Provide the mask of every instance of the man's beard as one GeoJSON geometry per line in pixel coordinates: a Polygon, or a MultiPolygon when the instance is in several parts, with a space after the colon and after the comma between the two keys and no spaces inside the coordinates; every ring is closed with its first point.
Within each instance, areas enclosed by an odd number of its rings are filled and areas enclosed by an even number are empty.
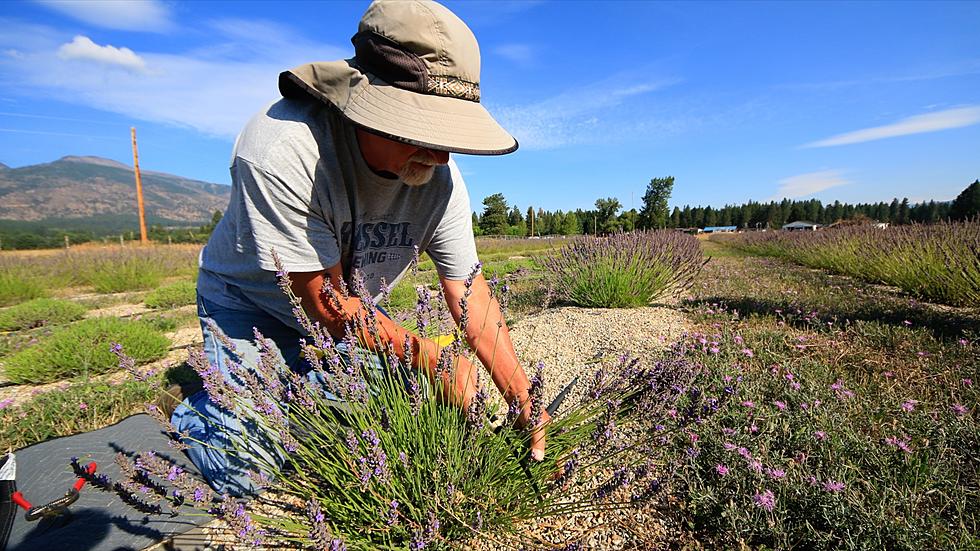
{"type": "Polygon", "coordinates": [[[435,165],[431,164],[433,158],[423,153],[419,152],[410,157],[404,166],[398,174],[399,178],[406,184],[413,187],[421,186],[429,182],[434,175],[435,165]]]}

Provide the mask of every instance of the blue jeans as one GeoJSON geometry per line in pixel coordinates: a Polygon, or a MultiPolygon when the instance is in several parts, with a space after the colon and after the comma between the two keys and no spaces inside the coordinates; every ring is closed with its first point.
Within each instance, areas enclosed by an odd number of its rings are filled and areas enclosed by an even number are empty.
{"type": "MultiPolygon", "coordinates": [[[[281,467],[285,460],[273,443],[255,440],[264,432],[253,426],[243,426],[236,416],[210,401],[205,391],[200,391],[185,399],[174,412],[170,420],[181,433],[187,433],[190,438],[184,441],[191,447],[186,451],[190,459],[217,492],[238,496],[255,494],[260,486],[249,473],[268,472],[268,466],[281,467]],[[231,454],[224,452],[234,447],[239,450],[231,454]]],[[[309,380],[322,388],[323,384],[315,370],[310,370],[306,360],[300,354],[300,340],[304,335],[262,310],[241,310],[225,308],[199,296],[197,303],[204,341],[204,352],[211,365],[219,366],[226,379],[230,378],[225,358],[247,367],[256,365],[259,353],[254,341],[253,327],[275,343],[281,360],[290,369],[299,373],[306,373],[309,380]],[[215,324],[235,346],[235,353],[224,346],[211,329],[208,320],[215,324]]],[[[382,369],[382,364],[376,355],[360,354],[369,369],[382,369]]],[[[346,345],[339,341],[336,346],[342,353],[346,352],[346,345]]]]}

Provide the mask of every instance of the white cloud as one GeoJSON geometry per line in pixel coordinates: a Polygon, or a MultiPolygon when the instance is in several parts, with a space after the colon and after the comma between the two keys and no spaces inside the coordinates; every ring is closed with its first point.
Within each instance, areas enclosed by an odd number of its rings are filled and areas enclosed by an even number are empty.
{"type": "Polygon", "coordinates": [[[59,56],[59,47],[72,37],[49,27],[0,18],[0,26],[6,30],[0,34],[0,51],[15,46],[23,55],[23,59],[5,59],[0,62],[0,83],[18,83],[17,89],[36,97],[50,98],[116,113],[138,120],[165,123],[192,129],[214,136],[233,138],[249,118],[264,105],[278,98],[277,77],[281,71],[315,60],[341,59],[351,54],[351,48],[342,48],[310,41],[295,31],[287,33],[285,28],[253,22],[249,29],[256,34],[251,38],[232,31],[233,25],[217,23],[208,26],[207,31],[213,38],[211,45],[196,50],[172,54],[139,52],[146,71],[121,71],[118,64],[93,64],[84,71],[77,69],[78,59],[59,56]]]}
{"type": "Polygon", "coordinates": [[[146,70],[146,65],[144,60],[129,48],[118,48],[111,45],[100,46],[87,37],[83,36],[75,36],[72,42],[62,45],[58,50],[58,57],[67,60],[83,60],[92,61],[106,65],[113,65],[136,71],[142,72],[146,70]]]}
{"type": "Polygon", "coordinates": [[[858,143],[914,134],[933,132],[954,128],[964,127],[980,123],[980,107],[971,106],[944,110],[926,114],[912,116],[891,124],[858,130],[837,135],[801,146],[806,148],[825,147],[858,143]]]}
{"type": "Polygon", "coordinates": [[[170,8],[164,3],[154,0],[119,0],[115,1],[95,0],[36,0],[42,5],[86,23],[100,27],[120,30],[154,32],[166,32],[175,29],[170,8]]]}
{"type": "Polygon", "coordinates": [[[622,75],[617,75],[584,87],[565,91],[555,96],[528,105],[491,107],[491,111],[501,124],[517,138],[523,149],[551,149],[574,144],[602,142],[618,139],[639,137],[640,132],[663,131],[676,124],[675,120],[636,117],[636,113],[621,113],[619,109],[628,99],[662,89],[680,81],[676,79],[651,80],[623,88],[622,83],[627,78],[622,75]]]}
{"type": "Polygon", "coordinates": [[[779,200],[785,198],[791,199],[809,196],[831,188],[846,185],[852,183],[841,175],[841,171],[833,170],[812,172],[786,178],[779,181],[779,187],[770,200],[779,200]]]}
{"type": "Polygon", "coordinates": [[[504,44],[496,47],[492,50],[498,55],[513,62],[524,65],[530,63],[534,57],[532,48],[528,45],[524,44],[515,44],[504,44]]]}

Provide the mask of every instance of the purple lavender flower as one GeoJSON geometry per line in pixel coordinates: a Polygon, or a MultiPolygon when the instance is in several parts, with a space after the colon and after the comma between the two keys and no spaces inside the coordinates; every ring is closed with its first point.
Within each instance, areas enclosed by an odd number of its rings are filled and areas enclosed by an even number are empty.
{"type": "Polygon", "coordinates": [[[596,489],[593,495],[594,499],[604,499],[610,496],[616,490],[629,484],[628,470],[625,468],[616,469],[610,478],[596,489]]]}
{"type": "Polygon", "coordinates": [[[894,447],[908,454],[912,453],[912,450],[907,438],[887,437],[886,436],[885,441],[889,446],[894,447]]]}
{"type": "Polygon", "coordinates": [[[416,315],[416,327],[418,335],[425,337],[427,334],[427,329],[431,321],[433,312],[431,302],[430,292],[421,284],[416,287],[417,298],[418,297],[415,311],[416,315]]]}
{"type": "Polygon", "coordinates": [[[487,420],[487,408],[488,394],[486,388],[480,385],[467,411],[467,423],[471,430],[471,434],[475,436],[484,426],[487,420]]]}
{"type": "MultiPolygon", "coordinates": [[[[371,480],[375,479],[382,483],[387,483],[390,479],[390,474],[387,462],[387,456],[382,447],[376,431],[372,429],[368,429],[362,432],[361,436],[366,448],[366,453],[357,457],[356,461],[358,465],[358,477],[361,483],[362,490],[367,488],[371,480]]],[[[348,433],[347,446],[354,454],[361,448],[356,442],[351,440],[352,433],[348,433]]]]}
{"type": "Polygon", "coordinates": [[[828,479],[828,480],[824,482],[823,487],[824,491],[831,493],[837,493],[841,491],[845,488],[845,483],[841,481],[839,482],[828,479]]]}
{"type": "Polygon", "coordinates": [[[728,467],[722,464],[718,464],[714,467],[716,471],[719,476],[726,476],[730,471],[728,467]]]}
{"type": "Polygon", "coordinates": [[[326,524],[326,518],[317,500],[312,499],[306,502],[306,513],[307,519],[310,523],[310,530],[308,534],[309,538],[317,549],[326,549],[330,548],[332,541],[331,533],[326,524]]]}
{"type": "Polygon", "coordinates": [[[413,417],[414,416],[418,416],[421,410],[423,401],[422,390],[419,385],[417,376],[415,370],[411,370],[408,375],[409,383],[407,391],[409,396],[409,401],[413,417]]]}
{"type": "Polygon", "coordinates": [[[786,471],[782,469],[778,468],[766,468],[766,472],[769,477],[773,479],[783,479],[786,475],[786,471]]]}
{"type": "Polygon", "coordinates": [[[529,397],[531,404],[531,410],[529,428],[537,427],[541,422],[544,409],[544,363],[539,361],[536,366],[535,372],[530,381],[529,397]]]}
{"type": "Polygon", "coordinates": [[[385,521],[386,525],[390,526],[394,525],[398,523],[398,512],[399,502],[396,500],[392,500],[389,504],[389,506],[385,513],[385,521]]]}
{"type": "Polygon", "coordinates": [[[754,504],[770,513],[775,508],[775,496],[771,490],[766,490],[760,494],[761,493],[756,492],[753,498],[754,504]]]}
{"type": "Polygon", "coordinates": [[[110,347],[111,352],[117,356],[119,368],[131,374],[136,381],[143,382],[147,381],[153,373],[142,373],[137,369],[135,360],[131,357],[126,355],[121,344],[117,343],[112,343],[110,347]]]}

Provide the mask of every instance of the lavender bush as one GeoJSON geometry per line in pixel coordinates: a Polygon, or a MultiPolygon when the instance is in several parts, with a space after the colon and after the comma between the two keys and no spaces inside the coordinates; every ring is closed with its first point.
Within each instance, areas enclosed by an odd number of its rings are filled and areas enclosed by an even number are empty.
{"type": "Polygon", "coordinates": [[[980,220],[928,225],[909,225],[879,229],[872,226],[857,226],[813,232],[771,232],[743,234],[727,242],[748,252],[783,258],[812,267],[824,269],[874,282],[897,286],[913,296],[951,305],[972,306],[980,304],[980,220]]]}
{"type": "Polygon", "coordinates": [[[684,289],[700,270],[704,263],[702,252],[695,237],[672,231],[651,231],[616,234],[606,237],[581,237],[544,261],[552,276],[551,287],[560,299],[580,306],[614,308],[644,306],[661,297],[671,289],[684,289]]]}
{"type": "MultiPolygon", "coordinates": [[[[437,548],[473,538],[515,546],[520,522],[555,515],[627,507],[651,498],[661,486],[648,457],[655,437],[662,438],[672,430],[659,425],[657,433],[646,430],[648,424],[675,426],[681,423],[662,421],[668,409],[697,401],[686,393],[685,380],[694,376],[691,364],[661,363],[648,367],[623,356],[617,364],[600,368],[586,384],[585,398],[556,414],[548,428],[548,461],[529,462],[529,433],[512,426],[524,403],[504,405],[495,424],[493,403],[481,380],[476,398],[467,412],[443,403],[443,381],[453,380],[454,358],[467,353],[458,330],[452,343],[440,352],[439,378],[432,380],[398,360],[391,348],[380,352],[383,370],[372,370],[356,335],[377,335],[373,301],[355,284],[366,310],[349,325],[345,341],[353,352],[344,357],[321,325],[309,321],[289,287],[288,276],[281,272],[282,287],[294,303],[294,312],[310,333],[303,352],[324,382],[327,393],[281,365],[261,334],[255,333],[261,356],[257,366],[230,365],[238,383],[227,383],[200,353],[189,361],[200,375],[211,398],[254,429],[245,437],[230,435],[233,455],[261,441],[286,463],[260,462],[253,479],[266,486],[273,480],[282,500],[298,506],[286,514],[251,514],[230,498],[215,496],[208,488],[154,455],[141,454],[126,480],[115,483],[114,488],[143,507],[160,512],[190,505],[224,518],[243,542],[311,545],[318,549],[437,548]]],[[[532,416],[539,419],[543,408],[544,375],[540,363],[533,374],[530,397],[532,416]]],[[[419,292],[416,326],[425,334],[433,316],[428,292],[419,292]]],[[[328,298],[347,292],[325,288],[328,298]]],[[[684,422],[693,422],[694,414],[684,414],[684,422]]]]}

